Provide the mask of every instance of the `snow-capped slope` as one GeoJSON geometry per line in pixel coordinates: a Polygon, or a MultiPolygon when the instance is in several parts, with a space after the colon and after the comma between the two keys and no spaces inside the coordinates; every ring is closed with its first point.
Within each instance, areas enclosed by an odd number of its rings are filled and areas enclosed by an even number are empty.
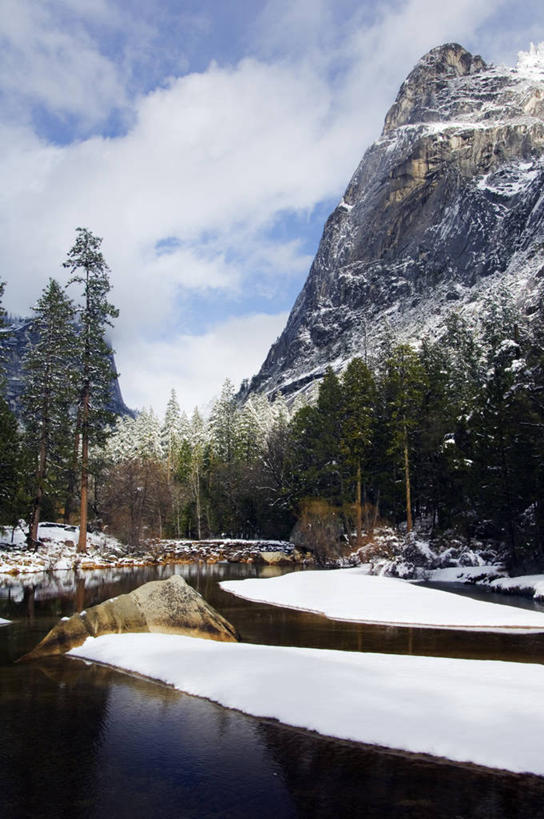
{"type": "Polygon", "coordinates": [[[544,266],[540,247],[544,238],[544,46],[522,53],[516,68],[490,66],[455,43],[433,49],[421,59],[401,87],[396,100],[387,115],[382,136],[367,150],[341,201],[327,221],[322,240],[306,282],[294,306],[285,329],[249,386],[249,391],[295,393],[320,377],[328,364],[338,368],[353,356],[372,352],[385,333],[395,332],[401,340],[414,340],[438,329],[452,308],[476,312],[486,296],[499,286],[506,286],[520,299],[527,314],[536,308],[544,266]]]}

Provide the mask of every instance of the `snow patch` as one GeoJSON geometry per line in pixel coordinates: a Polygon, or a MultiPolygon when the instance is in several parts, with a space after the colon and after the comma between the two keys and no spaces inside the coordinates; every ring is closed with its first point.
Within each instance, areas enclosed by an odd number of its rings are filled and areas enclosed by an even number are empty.
{"type": "Polygon", "coordinates": [[[531,42],[529,51],[525,52],[521,50],[518,54],[518,61],[516,67],[516,71],[522,76],[532,80],[544,80],[544,41],[536,45],[531,42]]]}
{"type": "Polygon", "coordinates": [[[355,569],[298,572],[268,579],[249,579],[221,582],[220,586],[226,591],[248,600],[315,612],[333,619],[405,626],[432,627],[466,630],[521,630],[532,629],[544,631],[544,613],[498,604],[479,601],[451,593],[412,585],[400,579],[368,575],[365,570],[355,569]]]}
{"type": "Polygon", "coordinates": [[[68,655],[111,665],[161,681],[193,695],[204,697],[230,708],[338,738],[483,765],[489,767],[544,775],[544,711],[541,706],[544,683],[544,666],[533,664],[351,652],[219,642],[167,634],[124,634],[88,638],[82,646],[71,650],[68,655]],[[301,685],[301,680],[312,680],[311,685],[301,685]]]}
{"type": "Polygon", "coordinates": [[[536,600],[544,600],[544,574],[528,575],[513,577],[507,577],[494,579],[489,584],[490,590],[513,593],[528,594],[536,600]]]}

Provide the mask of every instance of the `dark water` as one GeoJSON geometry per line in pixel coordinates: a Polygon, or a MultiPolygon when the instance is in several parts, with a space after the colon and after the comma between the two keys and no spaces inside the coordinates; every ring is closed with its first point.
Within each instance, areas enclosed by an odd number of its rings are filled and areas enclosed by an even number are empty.
{"type": "MultiPolygon", "coordinates": [[[[217,580],[257,574],[256,567],[215,565],[86,573],[78,578],[69,573],[24,580],[26,584],[0,588],[0,615],[15,621],[0,630],[0,817],[166,817],[453,817],[497,817],[527,819],[544,816],[544,779],[463,766],[334,740],[237,713],[162,686],[115,671],[64,658],[17,666],[12,661],[33,646],[58,618],[131,589],[149,580],[180,572],[251,641],[347,649],[537,661],[544,662],[544,639],[536,635],[467,634],[463,632],[359,626],[240,600],[219,590],[217,580]]],[[[312,680],[300,680],[301,689],[312,687],[312,680]]]]}

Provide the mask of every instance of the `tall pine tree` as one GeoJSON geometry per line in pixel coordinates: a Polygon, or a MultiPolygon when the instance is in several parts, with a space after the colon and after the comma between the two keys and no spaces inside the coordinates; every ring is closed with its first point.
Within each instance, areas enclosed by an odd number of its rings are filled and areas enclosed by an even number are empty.
{"type": "Polygon", "coordinates": [[[413,525],[412,512],[412,479],[410,467],[414,433],[418,426],[426,384],[425,372],[416,351],[407,344],[402,344],[395,347],[386,363],[386,370],[384,388],[388,414],[388,424],[390,439],[389,452],[400,460],[404,475],[407,532],[411,531],[413,525]]]}
{"type": "Polygon", "coordinates": [[[79,312],[80,334],[78,372],[79,381],[77,451],[81,443],[80,499],[80,528],[78,551],[86,552],[89,452],[89,444],[99,438],[101,433],[113,419],[108,407],[111,397],[111,385],[115,375],[111,362],[111,351],[105,339],[106,329],[119,312],[107,299],[111,288],[109,280],[109,269],[101,251],[102,239],[95,236],[86,228],[77,228],[75,245],[71,248],[63,265],[70,273],[69,284],[77,284],[81,286],[82,302],[79,312]]]}
{"type": "Polygon", "coordinates": [[[355,481],[356,493],[356,525],[357,547],[361,546],[362,522],[362,501],[363,473],[366,469],[370,455],[373,438],[374,417],[376,396],[374,379],[368,367],[361,358],[355,357],[348,365],[343,375],[342,382],[343,411],[342,416],[342,448],[344,461],[349,470],[349,477],[355,481]]]}
{"type": "Polygon", "coordinates": [[[49,477],[49,487],[54,486],[54,479],[61,477],[70,456],[70,435],[72,424],[71,412],[75,397],[74,364],[74,352],[77,348],[77,334],[74,326],[75,312],[74,305],[57,282],[51,278],[35,307],[32,325],[36,341],[28,350],[23,362],[25,382],[22,403],[26,443],[32,453],[35,463],[35,473],[28,539],[29,545],[34,546],[38,539],[38,528],[43,498],[49,477]]]}

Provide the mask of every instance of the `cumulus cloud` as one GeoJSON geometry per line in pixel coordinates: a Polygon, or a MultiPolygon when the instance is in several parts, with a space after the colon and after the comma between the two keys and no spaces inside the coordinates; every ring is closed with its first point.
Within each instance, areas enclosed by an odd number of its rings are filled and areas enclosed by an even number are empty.
{"type": "Polygon", "coordinates": [[[171,388],[175,387],[180,404],[189,414],[195,405],[206,407],[214,397],[218,395],[222,384],[227,376],[236,384],[257,371],[270,347],[282,330],[287,318],[286,312],[273,315],[255,314],[232,319],[219,323],[209,332],[198,335],[179,334],[168,339],[150,344],[141,339],[120,351],[117,356],[124,396],[133,407],[140,408],[151,404],[160,413],[164,412],[171,388]]]}
{"type": "MultiPolygon", "coordinates": [[[[379,132],[385,114],[404,75],[427,49],[446,40],[472,41],[479,26],[501,5],[494,0],[458,0],[454,8],[426,0],[363,5],[353,0],[272,0],[264,5],[246,53],[233,62],[212,62],[205,70],[162,78],[161,85],[134,93],[131,57],[136,42],[154,42],[149,14],[125,46],[121,62],[108,55],[80,21],[95,12],[93,25],[118,29],[123,22],[122,5],[112,4],[119,18],[107,17],[111,4],[78,2],[74,8],[83,16],[57,31],[51,22],[53,1],[6,0],[11,9],[6,60],[13,73],[4,82],[4,92],[18,88],[19,100],[32,97],[58,111],[64,107],[97,122],[121,104],[130,108],[130,128],[116,136],[93,135],[60,147],[36,135],[27,116],[14,117],[0,130],[1,216],[3,222],[2,277],[7,279],[6,306],[25,314],[51,274],[62,278],[61,264],[79,224],[104,237],[104,253],[112,269],[113,299],[121,311],[114,337],[122,373],[121,383],[130,405],[145,405],[175,386],[180,393],[194,391],[190,404],[206,399],[204,385],[213,392],[226,375],[237,381],[257,370],[289,304],[278,305],[288,281],[298,277],[301,283],[311,261],[305,243],[293,235],[274,233],[278,221],[289,221],[289,214],[311,216],[318,203],[340,196],[364,149],[379,132]],[[191,336],[178,332],[184,294],[247,295],[253,293],[275,300],[274,315],[231,319],[205,335],[191,336]],[[41,15],[45,36],[39,41],[29,13],[41,15]]],[[[193,25],[205,30],[202,18],[193,25]]]]}
{"type": "MultiPolygon", "coordinates": [[[[30,120],[35,106],[44,106],[50,115],[76,115],[85,125],[105,118],[113,108],[122,107],[126,102],[126,94],[122,75],[115,63],[102,54],[96,43],[78,18],[73,18],[72,24],[62,28],[56,24],[55,4],[44,0],[2,0],[2,30],[0,56],[0,66],[2,74],[2,91],[12,114],[17,113],[30,120]]],[[[103,3],[97,2],[92,12],[93,19],[107,20],[106,8],[103,3]]],[[[92,10],[79,3],[81,13],[92,10]]]]}

